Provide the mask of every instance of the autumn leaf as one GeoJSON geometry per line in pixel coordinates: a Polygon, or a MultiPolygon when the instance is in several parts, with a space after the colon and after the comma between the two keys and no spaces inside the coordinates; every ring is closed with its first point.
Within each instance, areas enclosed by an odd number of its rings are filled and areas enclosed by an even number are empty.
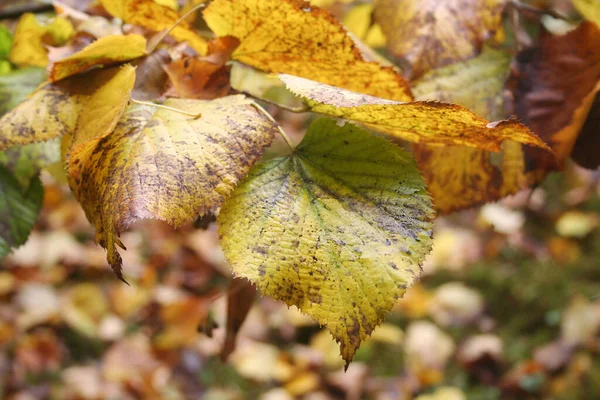
{"type": "Polygon", "coordinates": [[[344,17],[342,21],[345,27],[367,45],[374,48],[385,47],[386,39],[382,31],[381,26],[377,24],[373,24],[373,14],[374,8],[373,4],[366,3],[354,6],[344,17]]]}
{"type": "MultiPolygon", "coordinates": [[[[253,106],[253,102],[240,94],[211,101],[171,99],[163,104],[176,110],[137,105],[129,106],[111,134],[94,142],[85,141],[87,149],[76,158],[71,154],[69,161],[70,181],[70,186],[96,230],[96,241],[108,250],[108,261],[121,280],[121,259],[115,247],[121,244],[117,236],[136,220],[151,218],[163,220],[175,226],[188,222],[219,206],[271,142],[276,126],[253,106]],[[187,114],[202,114],[197,118],[187,114]]],[[[70,135],[63,138],[63,148],[73,148],[76,142],[70,135]]]]}
{"type": "Polygon", "coordinates": [[[349,124],[339,128],[334,120],[320,119],[312,124],[302,142],[290,156],[277,158],[257,166],[224,204],[218,217],[219,231],[224,252],[235,274],[256,284],[262,292],[290,305],[295,305],[329,329],[341,346],[342,357],[349,363],[360,344],[375,328],[420,273],[420,265],[431,247],[431,203],[421,176],[410,154],[383,139],[372,136],[366,131],[349,124]]]}
{"type": "Polygon", "coordinates": [[[186,21],[180,22],[177,26],[173,27],[180,18],[179,14],[171,8],[157,3],[152,0],[100,0],[100,2],[107,12],[129,24],[137,25],[156,32],[173,28],[169,34],[179,41],[185,41],[195,50],[201,55],[206,54],[207,48],[207,43],[186,21]]]}
{"type": "MultiPolygon", "coordinates": [[[[478,54],[484,41],[492,36],[500,28],[502,11],[506,0],[484,0],[478,1],[468,0],[446,1],[429,0],[425,1],[411,0],[375,0],[375,21],[380,24],[387,39],[388,50],[393,54],[406,60],[406,73],[414,79],[431,70],[460,61],[466,60],[478,54]]],[[[401,64],[404,70],[405,65],[401,64]]]]}
{"type": "Polygon", "coordinates": [[[14,34],[14,41],[10,53],[10,61],[15,64],[21,66],[45,67],[48,63],[48,52],[45,45],[56,46],[64,44],[74,33],[74,28],[67,19],[60,17],[55,18],[50,24],[43,26],[37,20],[34,14],[26,13],[20,19],[14,34]]]}
{"type": "Polygon", "coordinates": [[[134,87],[132,91],[132,97],[137,100],[148,101],[152,101],[163,98],[168,84],[168,76],[164,69],[172,62],[172,57],[166,49],[159,49],[141,58],[132,61],[132,65],[136,66],[136,78],[134,87]]]}
{"type": "Polygon", "coordinates": [[[542,176],[545,171],[560,168],[571,152],[580,130],[584,123],[599,86],[600,74],[600,28],[590,22],[584,21],[574,30],[562,36],[556,36],[546,31],[541,32],[538,46],[519,53],[513,73],[507,85],[512,92],[514,99],[514,113],[553,149],[556,155],[556,160],[548,154],[531,149],[527,154],[531,168],[538,170],[542,176]]]}
{"type": "Polygon", "coordinates": [[[571,157],[576,163],[585,168],[592,169],[597,169],[600,165],[600,158],[598,154],[598,150],[600,147],[600,135],[598,129],[600,125],[600,94],[597,94],[584,125],[581,130],[573,149],[571,157]]]}
{"type": "Polygon", "coordinates": [[[131,35],[112,35],[103,37],[92,43],[80,51],[70,56],[55,62],[50,66],[49,73],[49,81],[55,82],[70,76],[84,71],[94,66],[101,65],[110,65],[132,60],[146,55],[146,39],[140,35],[133,34],[131,35]]]}
{"type": "Polygon", "coordinates": [[[226,360],[235,349],[237,336],[254,302],[256,295],[256,287],[245,279],[233,278],[230,283],[227,292],[227,310],[225,339],[223,345],[220,355],[222,360],[226,360]]]}
{"type": "Polygon", "coordinates": [[[389,135],[416,143],[443,144],[457,144],[485,149],[492,151],[498,151],[502,142],[508,139],[543,147],[547,146],[523,125],[514,120],[500,121],[490,123],[467,109],[458,105],[424,101],[407,103],[401,103],[352,92],[290,75],[281,74],[280,78],[293,93],[304,98],[311,111],[359,122],[369,128],[389,135]]]}
{"type": "Polygon", "coordinates": [[[23,102],[2,117],[0,121],[3,131],[0,137],[0,150],[18,145],[22,145],[49,140],[72,132],[76,129],[87,129],[85,135],[90,138],[103,135],[97,131],[107,128],[102,124],[113,117],[119,110],[124,101],[128,102],[130,89],[125,82],[129,81],[133,82],[135,71],[131,66],[120,68],[114,68],[92,71],[88,73],[74,76],[58,82],[46,84],[35,91],[23,102]],[[85,110],[89,111],[89,115],[96,115],[100,120],[80,120],[80,114],[85,110]]]}
{"type": "Polygon", "coordinates": [[[5,167],[0,166],[0,260],[6,256],[12,248],[17,247],[25,243],[41,209],[43,196],[43,189],[39,178],[33,179],[29,187],[24,190],[16,180],[5,167]]]}
{"type": "Polygon", "coordinates": [[[410,101],[412,97],[407,83],[391,67],[384,67],[376,63],[364,61],[358,49],[341,24],[327,12],[300,0],[215,0],[204,10],[204,19],[213,32],[219,36],[232,36],[240,39],[240,44],[232,54],[233,59],[264,71],[291,74],[334,86],[387,99],[402,101],[410,101]]]}
{"type": "MultiPolygon", "coordinates": [[[[414,155],[427,183],[428,190],[432,195],[436,209],[443,213],[447,213],[491,201],[513,193],[524,187],[528,181],[525,175],[524,155],[521,144],[514,141],[510,140],[503,143],[499,154],[480,149],[454,145],[444,146],[431,146],[424,144],[418,144],[413,147],[414,155]]],[[[446,101],[463,105],[480,115],[492,119],[503,118],[504,112],[503,89],[512,57],[503,51],[486,48],[480,55],[467,61],[457,63],[431,71],[418,80],[414,82],[414,92],[417,99],[446,101]]]]}

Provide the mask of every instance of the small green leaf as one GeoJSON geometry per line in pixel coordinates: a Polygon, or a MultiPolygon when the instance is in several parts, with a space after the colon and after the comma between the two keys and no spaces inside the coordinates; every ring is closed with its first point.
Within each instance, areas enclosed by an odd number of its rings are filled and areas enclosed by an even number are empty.
{"type": "Polygon", "coordinates": [[[257,166],[224,204],[218,219],[224,252],[235,274],[250,279],[262,292],[291,305],[295,305],[329,329],[341,346],[342,357],[349,362],[363,340],[381,323],[396,301],[421,273],[420,265],[431,248],[432,208],[423,180],[410,153],[353,125],[337,126],[334,120],[321,119],[312,124],[302,142],[290,156],[278,158],[257,166]]]}
{"type": "Polygon", "coordinates": [[[0,117],[15,107],[20,103],[25,100],[28,95],[42,82],[45,76],[44,69],[32,67],[17,70],[0,76],[0,117]]]}
{"type": "Polygon", "coordinates": [[[10,32],[6,26],[0,23],[0,60],[7,59],[9,55],[12,44],[12,36],[10,32]]]}
{"type": "Polygon", "coordinates": [[[16,179],[12,176],[6,168],[0,166],[0,260],[10,252],[11,248],[17,247],[25,243],[30,232],[34,225],[42,206],[43,194],[43,188],[41,182],[38,178],[33,179],[30,186],[27,190],[22,191],[20,186],[16,179]]]}

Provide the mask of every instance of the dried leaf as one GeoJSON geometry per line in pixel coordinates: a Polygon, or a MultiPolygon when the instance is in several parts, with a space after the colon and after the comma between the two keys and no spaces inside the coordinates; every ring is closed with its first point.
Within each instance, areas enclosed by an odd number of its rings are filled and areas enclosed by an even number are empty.
{"type": "MultiPolygon", "coordinates": [[[[164,105],[194,114],[202,113],[200,119],[176,111],[136,105],[128,107],[112,134],[88,144],[88,149],[75,159],[69,158],[69,172],[74,168],[79,173],[71,174],[70,186],[96,230],[96,241],[107,249],[109,262],[117,275],[121,277],[121,259],[116,249],[119,234],[136,220],[151,218],[163,220],[178,226],[216,208],[233,189],[237,183],[260,157],[264,149],[271,142],[276,126],[254,107],[253,102],[239,95],[211,101],[169,99],[164,105]]],[[[63,148],[73,147],[71,136],[63,138],[63,148]]]]}
{"type": "Polygon", "coordinates": [[[204,10],[204,17],[209,27],[219,36],[234,36],[240,40],[240,44],[232,55],[233,59],[267,72],[276,72],[294,75],[354,91],[397,101],[410,101],[412,97],[407,83],[391,68],[364,61],[358,49],[341,24],[335,18],[325,11],[300,0],[215,0],[204,10]]]}
{"type": "Polygon", "coordinates": [[[388,48],[390,52],[405,59],[409,64],[411,78],[417,78],[428,71],[460,61],[466,60],[478,54],[484,41],[492,36],[494,32],[500,28],[502,11],[507,0],[485,0],[477,1],[469,0],[445,1],[429,0],[425,1],[411,0],[375,0],[375,20],[380,24],[387,39],[388,48]]]}
{"type": "Polygon", "coordinates": [[[103,37],[94,42],[80,51],[68,57],[55,62],[50,66],[49,73],[49,81],[56,82],[72,75],[77,74],[97,65],[110,65],[120,63],[144,56],[145,55],[146,39],[140,35],[133,34],[128,36],[118,35],[112,35],[103,37]]]}
{"type": "Polygon", "coordinates": [[[43,191],[42,185],[39,179],[32,180],[30,186],[24,190],[6,168],[0,165],[0,260],[10,252],[11,248],[17,247],[25,243],[42,207],[43,191]]]}
{"type": "Polygon", "coordinates": [[[134,87],[132,91],[132,97],[137,100],[148,101],[156,100],[164,95],[168,81],[168,76],[165,70],[166,66],[170,64],[172,59],[167,50],[163,49],[159,49],[144,57],[134,61],[132,65],[136,66],[136,79],[134,87]]]}
{"type": "MultiPolygon", "coordinates": [[[[171,8],[157,3],[152,0],[99,0],[103,7],[113,16],[119,18],[128,24],[137,25],[156,32],[172,28],[180,18],[179,14],[171,8]]],[[[207,44],[185,20],[171,30],[169,34],[179,41],[185,41],[195,50],[201,55],[206,54],[207,48],[207,44]]]]}
{"type": "Polygon", "coordinates": [[[84,115],[95,115],[105,122],[116,116],[119,112],[119,107],[128,100],[131,87],[124,84],[129,80],[133,82],[134,70],[130,65],[120,69],[116,68],[93,71],[83,75],[74,76],[59,82],[47,84],[34,91],[27,99],[0,119],[0,124],[3,130],[3,134],[0,138],[0,150],[15,146],[44,141],[74,132],[76,128],[80,130],[85,126],[86,131],[85,136],[91,138],[103,134],[96,132],[107,128],[102,124],[98,124],[97,120],[80,120],[80,114],[85,111],[84,115]]]}
{"type": "Polygon", "coordinates": [[[417,143],[444,144],[458,144],[495,151],[499,150],[502,142],[508,139],[543,147],[547,146],[523,125],[513,120],[501,121],[490,123],[467,109],[457,105],[432,102],[421,102],[401,103],[352,92],[290,75],[281,74],[280,78],[293,93],[304,98],[311,111],[359,122],[371,129],[399,138],[417,143]]]}
{"type": "Polygon", "coordinates": [[[507,85],[511,89],[514,96],[514,110],[517,116],[548,144],[554,151],[558,162],[550,155],[533,150],[527,152],[529,163],[532,169],[544,171],[560,168],[571,152],[580,130],[584,123],[597,91],[600,87],[600,28],[590,22],[583,22],[574,30],[562,36],[555,36],[545,31],[540,36],[539,46],[525,51],[519,54],[513,75],[507,85]]]}
{"type": "Polygon", "coordinates": [[[218,220],[223,250],[235,274],[250,280],[265,294],[297,307],[327,327],[341,346],[342,357],[349,363],[360,344],[384,318],[397,300],[420,273],[420,265],[431,248],[431,216],[430,201],[420,175],[409,154],[398,147],[359,128],[349,125],[337,127],[335,121],[322,119],[313,123],[302,142],[290,156],[278,158],[256,167],[222,207],[218,220]]]}
{"type": "Polygon", "coordinates": [[[51,24],[43,26],[38,22],[34,14],[26,13],[20,19],[15,32],[14,39],[10,54],[10,61],[20,66],[26,66],[45,67],[48,63],[47,49],[44,45],[57,46],[64,44],[74,34],[74,28],[67,19],[60,17],[55,18],[51,24]]]}
{"type": "Polygon", "coordinates": [[[571,154],[571,158],[582,167],[590,169],[597,169],[600,165],[600,158],[597,151],[600,147],[600,134],[598,128],[600,125],[600,94],[597,94],[589,112],[588,117],[578,137],[571,154]]]}

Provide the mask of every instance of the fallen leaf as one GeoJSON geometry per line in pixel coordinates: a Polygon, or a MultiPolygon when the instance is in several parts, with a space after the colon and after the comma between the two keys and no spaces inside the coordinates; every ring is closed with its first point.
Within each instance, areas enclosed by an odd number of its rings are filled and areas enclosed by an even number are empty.
{"type": "Polygon", "coordinates": [[[154,345],[160,349],[176,349],[186,345],[198,337],[198,327],[202,321],[206,320],[208,313],[208,309],[206,301],[201,298],[192,296],[163,305],[160,311],[160,316],[165,328],[154,338],[154,345]]]}
{"type": "Polygon", "coordinates": [[[29,187],[23,190],[15,178],[9,172],[5,167],[0,166],[0,260],[10,252],[11,248],[17,247],[25,243],[42,207],[43,191],[42,185],[39,179],[33,179],[29,187]]]}
{"type": "MultiPolygon", "coordinates": [[[[197,118],[177,111],[147,106],[133,105],[128,108],[111,134],[88,144],[86,152],[76,159],[71,156],[69,161],[78,172],[71,175],[70,186],[96,230],[96,241],[107,249],[109,262],[117,275],[121,277],[121,259],[114,245],[121,245],[117,236],[136,220],[153,218],[166,221],[178,226],[216,208],[231,192],[237,183],[260,157],[263,151],[271,142],[276,126],[254,107],[252,102],[239,94],[211,101],[170,99],[163,105],[192,114],[202,114],[197,118]]],[[[69,148],[70,137],[64,137],[63,146],[69,148]]]]}
{"type": "Polygon", "coordinates": [[[240,44],[231,55],[233,59],[264,71],[291,74],[334,86],[387,99],[409,102],[412,98],[407,82],[390,67],[384,67],[376,63],[364,61],[358,49],[343,27],[334,17],[324,10],[300,0],[214,0],[204,11],[204,18],[211,30],[219,36],[234,36],[240,40],[240,44]]]}
{"type": "Polygon", "coordinates": [[[526,50],[519,54],[512,76],[507,84],[514,96],[514,111],[521,121],[529,127],[555,151],[556,159],[551,155],[532,149],[527,151],[529,169],[535,169],[543,172],[563,167],[563,163],[569,156],[590,109],[596,93],[600,87],[600,29],[591,22],[584,21],[574,30],[562,36],[555,36],[546,31],[541,32],[538,47],[526,50]]]}
{"type": "Polygon", "coordinates": [[[114,35],[102,37],[80,51],[68,57],[55,62],[49,66],[49,81],[56,82],[72,75],[77,74],[97,65],[110,65],[120,63],[141,57],[146,54],[146,39],[140,35],[133,34],[131,35],[114,35]]]}
{"type": "Polygon", "coordinates": [[[222,360],[226,360],[235,349],[235,344],[237,335],[249,312],[254,302],[256,295],[256,287],[245,279],[233,278],[230,283],[227,293],[227,315],[225,340],[220,355],[222,360]]]}
{"type": "Polygon", "coordinates": [[[406,103],[396,102],[349,91],[291,75],[280,74],[280,78],[293,93],[303,98],[311,111],[358,122],[373,130],[416,143],[443,144],[458,144],[495,151],[499,150],[502,142],[508,139],[543,147],[547,146],[523,125],[514,120],[499,121],[490,123],[462,106],[427,101],[406,103]]]}
{"type": "Polygon", "coordinates": [[[132,63],[136,68],[136,78],[134,87],[131,95],[135,100],[152,101],[163,97],[167,87],[168,80],[168,76],[165,70],[166,66],[170,64],[172,59],[167,50],[163,49],[159,49],[144,57],[136,60],[132,63]]]}
{"type": "Polygon", "coordinates": [[[429,304],[429,311],[435,322],[442,326],[459,326],[471,323],[482,313],[484,306],[484,300],[481,294],[474,289],[470,288],[459,282],[448,282],[438,287],[433,298],[429,304]]]}
{"type": "Polygon", "coordinates": [[[429,199],[421,178],[409,154],[392,144],[352,125],[337,127],[335,121],[322,119],[313,123],[302,142],[290,156],[278,158],[254,168],[248,177],[224,204],[218,217],[219,231],[224,252],[235,274],[256,284],[261,292],[298,308],[327,327],[341,346],[342,357],[349,363],[360,344],[383,319],[420,273],[420,265],[431,247],[431,212],[429,199]]]}
{"type": "Polygon", "coordinates": [[[431,322],[423,320],[410,322],[406,331],[404,346],[406,361],[406,368],[420,378],[427,378],[431,381],[423,383],[428,384],[437,383],[436,380],[443,378],[439,374],[445,367],[455,349],[455,345],[451,337],[431,322]],[[432,373],[437,370],[439,373],[432,373]]]}
{"type": "Polygon", "coordinates": [[[100,0],[100,2],[107,12],[113,16],[119,18],[128,24],[137,25],[156,32],[173,28],[168,34],[179,41],[185,41],[195,50],[201,55],[206,54],[207,48],[207,42],[185,21],[180,22],[177,26],[173,27],[180,18],[179,14],[171,8],[157,3],[152,0],[100,0]]]}
{"type": "Polygon", "coordinates": [[[43,26],[38,22],[34,14],[26,13],[20,19],[14,34],[14,40],[9,57],[11,62],[20,66],[26,66],[45,67],[48,63],[48,57],[45,45],[55,46],[59,46],[65,43],[74,33],[74,28],[67,19],[60,17],[55,18],[50,24],[43,26]]]}
{"type": "Polygon", "coordinates": [[[502,13],[506,0],[484,0],[480,1],[464,0],[440,2],[436,0],[419,1],[415,0],[375,0],[375,21],[380,24],[387,39],[388,49],[392,54],[404,58],[407,62],[406,74],[414,79],[431,70],[477,56],[484,41],[491,37],[501,27],[502,13]]]}
{"type": "MultiPolygon", "coordinates": [[[[123,83],[135,74],[132,67],[127,66],[120,69],[114,68],[92,71],[86,74],[74,76],[59,82],[46,84],[35,91],[23,102],[6,114],[0,120],[3,134],[0,138],[0,151],[15,146],[45,141],[70,133],[81,127],[79,120],[80,115],[85,109],[88,116],[101,116],[101,121],[106,122],[112,113],[118,110],[123,101],[127,101],[131,88],[123,83]]],[[[90,130],[85,133],[86,137],[94,137],[97,133],[97,129],[106,128],[103,124],[98,125],[98,121],[91,119],[86,122],[86,128],[90,130]]]]}

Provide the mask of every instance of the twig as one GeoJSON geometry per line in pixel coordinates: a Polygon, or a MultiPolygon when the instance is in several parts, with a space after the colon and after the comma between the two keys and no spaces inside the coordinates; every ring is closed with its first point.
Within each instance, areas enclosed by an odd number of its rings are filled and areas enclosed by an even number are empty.
{"type": "Polygon", "coordinates": [[[284,140],[292,152],[294,151],[294,147],[295,147],[290,139],[277,122],[265,109],[258,104],[256,103],[252,103],[253,108],[254,107],[276,125],[279,132],[281,136],[284,140]]]}
{"type": "Polygon", "coordinates": [[[196,119],[200,118],[203,115],[200,113],[193,113],[189,112],[176,108],[172,107],[144,101],[138,100],[131,98],[130,101],[137,104],[160,108],[176,112],[193,117],[196,119]]]}
{"type": "Polygon", "coordinates": [[[20,17],[22,14],[29,13],[39,13],[48,12],[53,10],[52,4],[46,3],[36,3],[32,4],[25,4],[21,5],[11,6],[6,9],[0,10],[0,19],[7,19],[20,17]]]}
{"type": "Polygon", "coordinates": [[[279,108],[290,112],[297,113],[302,113],[310,111],[310,108],[305,104],[298,107],[294,107],[279,103],[259,96],[257,96],[245,91],[240,92],[247,96],[255,99],[275,106],[279,108]]]}

